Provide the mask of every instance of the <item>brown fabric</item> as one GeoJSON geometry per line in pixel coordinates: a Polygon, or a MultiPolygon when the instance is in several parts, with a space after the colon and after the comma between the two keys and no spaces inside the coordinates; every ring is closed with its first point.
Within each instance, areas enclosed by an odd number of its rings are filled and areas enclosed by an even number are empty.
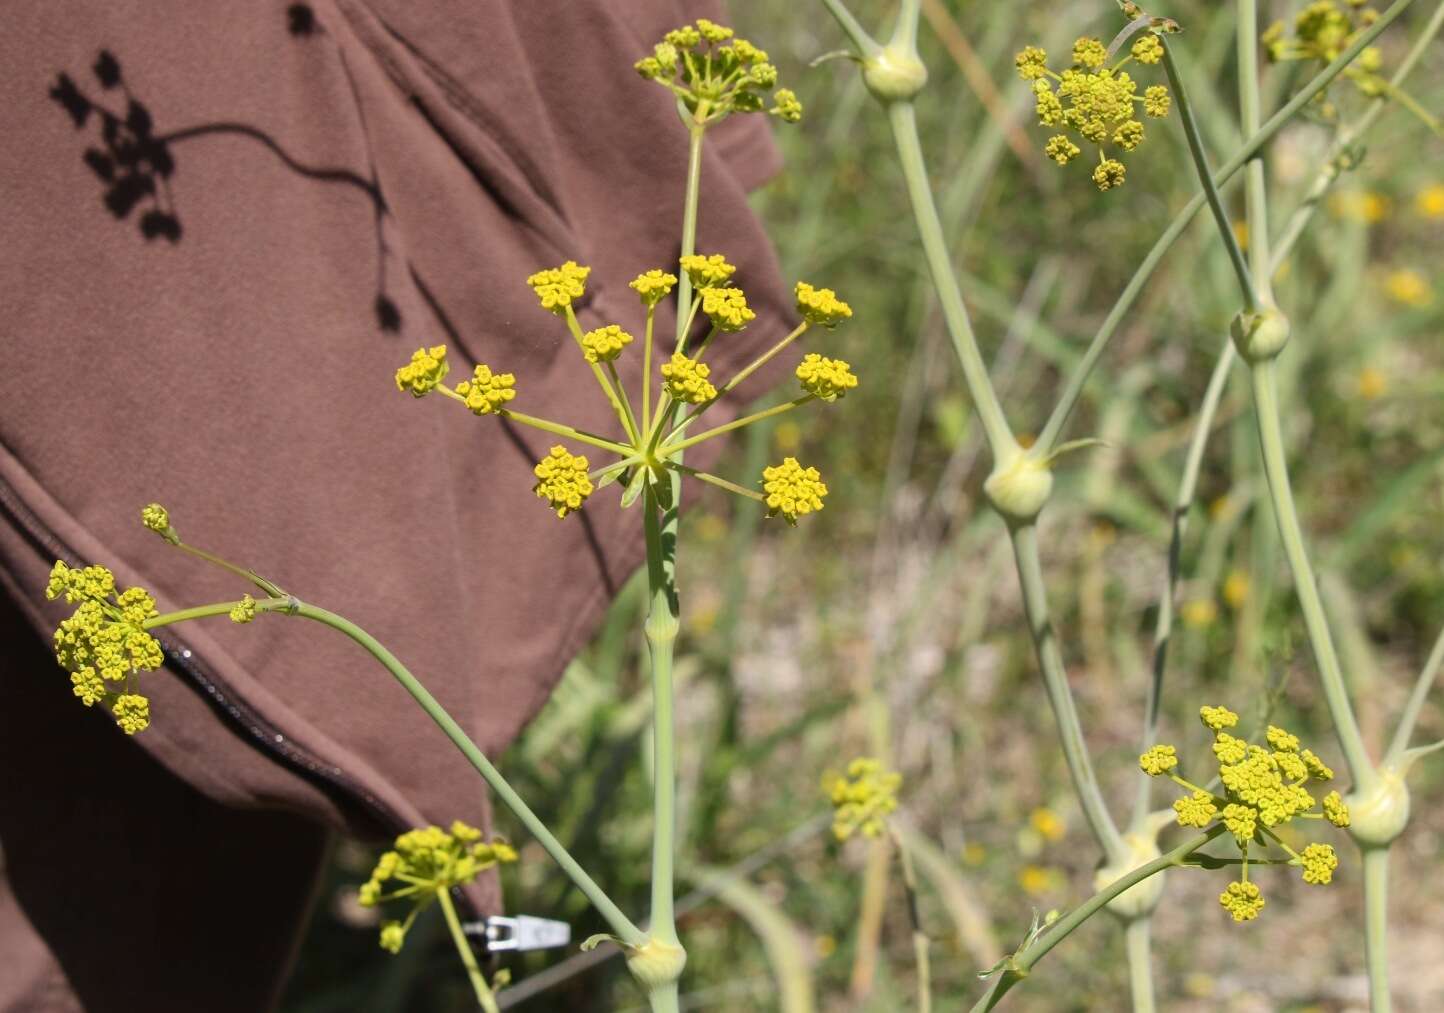
{"type": "Polygon", "coordinates": [[[4,842],[5,879],[0,881],[0,1009],[134,1013],[141,1010],[199,1010],[250,1013],[270,1007],[295,947],[324,852],[325,832],[319,825],[289,813],[241,811],[217,804],[175,778],[124,736],[106,734],[107,717],[97,712],[74,714],[73,702],[51,691],[50,652],[6,599],[0,598],[0,634],[8,648],[0,660],[6,699],[0,723],[0,841],[4,842]]]}
{"type": "MultiPolygon", "coordinates": [[[[596,495],[583,514],[559,521],[532,495],[530,468],[554,441],[395,391],[391,375],[418,345],[448,342],[458,375],[480,360],[518,375],[518,408],[606,433],[617,427],[561,322],[539,309],[524,276],[569,258],[593,265],[582,325],[641,324],[631,276],[676,259],[686,151],[670,98],[629,66],[667,27],[719,11],[711,0],[529,0],[508,4],[455,0],[338,0],[313,5],[55,0],[8,11],[0,38],[0,187],[8,204],[0,267],[0,583],[35,630],[46,635],[66,610],[40,597],[52,561],[100,562],[155,593],[163,609],[238,597],[241,582],[165,546],[136,522],[143,503],[161,500],[186,538],[266,574],[304,599],[348,616],[395,650],[487,752],[497,754],[536,711],[641,554],[640,515],[620,511],[614,487],[596,495]]],[[[216,619],[182,625],[165,636],[169,665],[145,679],[154,724],[131,744],[73,699],[59,668],[5,664],[0,693],[21,685],[62,701],[36,725],[67,724],[77,750],[138,747],[204,797],[229,808],[282,812],[373,837],[425,822],[486,821],[485,791],[468,765],[387,673],[337,633],[299,620],[267,615],[244,629],[216,619]]],[[[793,321],[775,258],[744,197],[778,165],[764,121],[754,116],[727,123],[708,138],[698,248],[733,259],[759,320],[709,353],[723,374],[778,338],[793,321]]],[[[27,851],[27,834],[48,834],[53,798],[18,789],[5,792],[4,848],[27,851]]],[[[17,879],[13,896],[75,981],[80,956],[60,938],[70,921],[17,879]]],[[[31,943],[0,928],[0,964],[31,943]]],[[[494,882],[472,893],[475,906],[495,908],[494,882]]],[[[639,355],[621,362],[629,387],[637,390],[639,355]]],[[[43,733],[33,743],[32,764],[48,763],[43,733]]],[[[748,398],[765,389],[776,368],[747,385],[748,398]]],[[[96,763],[92,776],[104,786],[116,771],[96,763]]]]}

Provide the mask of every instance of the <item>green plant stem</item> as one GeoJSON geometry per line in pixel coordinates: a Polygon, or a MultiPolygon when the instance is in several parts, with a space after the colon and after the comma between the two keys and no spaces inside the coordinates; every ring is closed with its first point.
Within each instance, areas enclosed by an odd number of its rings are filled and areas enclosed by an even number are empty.
{"type": "MultiPolygon", "coordinates": [[[[1036,446],[1044,455],[1053,448],[1077,403],[1092,371],[1124,317],[1131,308],[1163,257],[1186,229],[1206,201],[1206,196],[1201,193],[1194,196],[1175,217],[1142,261],[1109,312],[1074,371],[1038,439],[1036,446]]],[[[1312,79],[1287,103],[1282,107],[1227,160],[1212,177],[1216,186],[1222,186],[1289,121],[1340,74],[1347,65],[1411,4],[1414,0],[1396,0],[1366,31],[1312,79]]]]}
{"type": "Polygon", "coordinates": [[[1366,963],[1370,985],[1370,1006],[1372,1013],[1390,1013],[1391,1003],[1388,982],[1387,928],[1387,896],[1389,848],[1368,848],[1362,852],[1364,875],[1366,963]]]}
{"type": "Polygon", "coordinates": [[[464,932],[453,903],[446,888],[436,889],[436,894],[443,911],[449,929],[474,990],[479,1004],[486,1013],[499,1013],[497,1002],[478,965],[471,945],[464,932]]]}
{"type": "Polygon", "coordinates": [[[904,886],[911,928],[918,984],[918,1013],[930,1013],[932,1006],[929,947],[930,941],[923,928],[918,903],[917,882],[911,854],[902,838],[896,831],[891,831],[892,840],[897,849],[902,870],[904,886]]]}
{"type": "Polygon", "coordinates": [[[993,459],[1001,460],[1017,446],[989,378],[958,286],[932,193],[918,134],[914,107],[911,102],[895,102],[887,106],[887,112],[926,260],[969,394],[980,417],[993,459]]]}
{"type": "Polygon", "coordinates": [[[674,466],[684,473],[692,476],[730,492],[761,502],[765,502],[767,498],[757,492],[738,485],[718,476],[683,465],[678,464],[674,466]]]}
{"type": "Polygon", "coordinates": [[[1171,86],[1192,158],[1209,207],[1214,216],[1242,292],[1246,312],[1255,312],[1261,304],[1248,265],[1241,250],[1227,212],[1224,208],[1208,160],[1188,96],[1167,41],[1161,40],[1163,44],[1163,64],[1171,86]]]}
{"type": "Polygon", "coordinates": [[[1025,610],[1050,704],[1055,716],[1066,762],[1089,827],[1111,863],[1122,863],[1129,852],[1109,813],[1093,770],[1067,679],[1067,675],[1049,615],[1045,588],[1037,546],[1036,527],[1030,523],[1010,526],[1009,530],[1022,591],[1025,610]]]}
{"type": "Polygon", "coordinates": [[[627,445],[575,429],[575,428],[508,409],[501,409],[496,413],[501,417],[566,438],[624,455],[632,454],[633,449],[627,445]]]}
{"type": "MultiPolygon", "coordinates": [[[[1266,173],[1262,156],[1257,152],[1245,163],[1245,192],[1249,274],[1264,302],[1272,303],[1271,280],[1272,270],[1269,246],[1266,173]]],[[[1258,11],[1255,0],[1239,0],[1236,15],[1236,32],[1241,128],[1245,136],[1258,132],[1261,125],[1257,30],[1258,11]]]]}
{"type": "Polygon", "coordinates": [[[388,649],[363,629],[343,617],[324,609],[291,598],[288,613],[318,622],[339,631],[360,645],[387,669],[452,741],[498,796],[579,888],[601,915],[618,938],[628,945],[637,946],[645,941],[645,935],[615,904],[581,867],[485,756],[460,726],[428,691],[388,649]]]}
{"type": "Polygon", "coordinates": [[[261,577],[253,571],[236,565],[214,554],[187,543],[181,540],[172,543],[179,549],[239,576],[263,590],[269,595],[281,595],[281,590],[269,581],[261,577]]]}
{"type": "Polygon", "coordinates": [[[645,434],[650,432],[651,422],[650,384],[655,314],[655,304],[648,305],[645,327],[643,365],[641,388],[641,429],[645,434]]]}
{"type": "MultiPolygon", "coordinates": [[[[695,254],[696,227],[700,190],[701,159],[705,127],[695,122],[688,122],[689,136],[689,158],[683,218],[681,256],[686,257],[695,254]]],[[[693,296],[691,280],[686,271],[681,271],[677,287],[678,303],[675,350],[681,352],[685,350],[688,325],[691,319],[693,296]]],[[[705,110],[700,106],[696,114],[700,117],[705,117],[705,110]]]]}
{"type": "Polygon", "coordinates": [[[609,360],[606,365],[608,376],[619,396],[624,413],[624,426],[634,446],[640,439],[641,430],[636,416],[633,411],[627,392],[613,362],[609,360]]]}
{"type": "Polygon", "coordinates": [[[816,395],[809,393],[789,401],[734,420],[699,434],[671,444],[664,443],[660,448],[666,457],[679,452],[712,438],[793,409],[816,399],[816,395]]]}
{"type": "Polygon", "coordinates": [[[1432,688],[1438,672],[1444,663],[1444,630],[1441,630],[1431,652],[1419,674],[1395,731],[1383,762],[1384,766],[1398,766],[1406,751],[1422,706],[1432,688]]]}
{"type": "Polygon", "coordinates": [[[1125,940],[1130,976],[1130,991],[1133,1010],[1137,1013],[1152,1013],[1156,1008],[1151,969],[1151,917],[1141,917],[1128,922],[1125,928],[1125,940]]]}
{"type": "Polygon", "coordinates": [[[678,943],[674,911],[674,893],[676,756],[674,730],[672,661],[679,626],[677,593],[662,538],[661,509],[650,486],[645,493],[644,516],[650,606],[644,628],[650,657],[653,697],[654,769],[654,827],[652,865],[650,931],[653,936],[671,945],[678,943]]]}
{"type": "Polygon", "coordinates": [[[822,0],[824,5],[832,15],[857,50],[861,59],[872,59],[882,47],[864,30],[854,16],[840,0],[822,0]]]}
{"type": "MultiPolygon", "coordinates": [[[[141,628],[148,630],[190,620],[228,614],[233,609],[242,603],[239,601],[229,601],[188,608],[160,614],[144,621],[141,628]]],[[[278,611],[287,607],[292,599],[281,597],[254,600],[257,610],[278,611]]]]}
{"type": "Polygon", "coordinates": [[[804,333],[810,326],[804,321],[766,352],[741,370],[719,389],[716,397],[696,407],[679,425],[679,429],[694,420],[724,396],[734,389],[754,372],[773,358],[804,333]]]}
{"type": "Polygon", "coordinates": [[[1007,960],[990,988],[972,1007],[973,1013],[983,1013],[994,1008],[1010,989],[1029,975],[1036,964],[1080,925],[1105,907],[1110,901],[1138,883],[1158,873],[1181,864],[1196,851],[1227,830],[1221,824],[1190,839],[1154,860],[1141,866],[1115,881],[1054,923],[1007,960]]]}
{"type": "MultiPolygon", "coordinates": [[[[1184,470],[1173,505],[1173,514],[1164,591],[1160,598],[1153,640],[1152,676],[1147,693],[1143,731],[1140,741],[1140,753],[1156,743],[1158,722],[1172,630],[1175,596],[1181,573],[1182,542],[1188,528],[1188,514],[1193,502],[1204,453],[1231,369],[1237,356],[1231,337],[1226,335],[1202,400],[1187,453],[1184,470]]],[[[1137,833],[1144,828],[1151,808],[1151,789],[1154,778],[1140,771],[1130,829],[1137,833]]]]}
{"type": "Polygon", "coordinates": [[[1325,696],[1355,789],[1364,789],[1373,778],[1373,767],[1368,758],[1352,707],[1306,548],[1291,489],[1283,443],[1277,393],[1274,360],[1253,365],[1251,372],[1258,427],[1266,478],[1286,556],[1289,561],[1310,642],[1317,661],[1325,696]]]}
{"type": "MultiPolygon", "coordinates": [[[[624,408],[622,400],[617,390],[609,380],[600,363],[590,362],[590,367],[598,384],[618,418],[629,438],[635,439],[634,425],[630,418],[630,411],[624,408]]],[[[584,350],[583,331],[572,307],[568,302],[565,316],[568,327],[576,342],[579,350],[584,350]]]]}

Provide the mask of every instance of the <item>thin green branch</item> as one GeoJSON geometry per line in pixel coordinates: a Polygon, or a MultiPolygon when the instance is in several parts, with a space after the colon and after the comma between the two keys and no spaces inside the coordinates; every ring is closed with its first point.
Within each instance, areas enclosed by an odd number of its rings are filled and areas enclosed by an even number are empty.
{"type": "Polygon", "coordinates": [[[287,613],[321,623],[343,633],[367,651],[388,670],[450,739],[498,796],[586,896],[617,936],[629,945],[636,946],[645,941],[645,936],[592,879],[522,799],[458,724],[430,693],[388,649],[363,629],[343,617],[324,609],[291,599],[287,613]]]}
{"type": "Polygon", "coordinates": [[[1009,527],[1027,618],[1049,701],[1055,715],[1066,761],[1087,822],[1111,864],[1122,864],[1129,852],[1108,810],[1091,763],[1068,682],[1067,676],[1049,614],[1034,525],[1026,524],[1009,527]]]}
{"type": "Polygon", "coordinates": [[[1348,697],[1348,693],[1304,541],[1302,530],[1292,494],[1283,442],[1276,385],[1275,360],[1268,360],[1252,366],[1251,371],[1258,426],[1266,477],[1286,555],[1294,575],[1296,589],[1308,634],[1318,665],[1326,699],[1354,785],[1362,786],[1372,777],[1373,771],[1348,697]]]}
{"type": "Polygon", "coordinates": [[[1163,41],[1163,64],[1174,94],[1190,152],[1208,204],[1214,216],[1239,283],[1246,311],[1252,313],[1260,307],[1261,303],[1246,261],[1241,250],[1229,217],[1222,203],[1188,96],[1174,59],[1171,46],[1163,41]]]}
{"type": "MultiPolygon", "coordinates": [[[[1092,371],[1124,317],[1131,308],[1164,256],[1189,225],[1206,200],[1204,193],[1198,193],[1177,214],[1143,260],[1109,312],[1071,376],[1063,393],[1040,434],[1037,444],[1045,453],[1053,447],[1079,399],[1092,371]]],[[[1396,0],[1374,23],[1283,106],[1222,165],[1212,178],[1216,186],[1222,186],[1289,121],[1321,92],[1390,24],[1412,4],[1413,0],[1396,0]]]]}
{"type": "Polygon", "coordinates": [[[1420,672],[1397,726],[1384,760],[1384,766],[1396,766],[1409,747],[1409,742],[1422,707],[1444,662],[1444,630],[1440,631],[1432,650],[1420,672]]]}
{"type": "Polygon", "coordinates": [[[1045,929],[1006,961],[986,994],[972,1007],[973,1013],[983,1013],[994,1008],[1010,989],[1029,975],[1036,964],[1080,925],[1103,908],[1113,899],[1149,877],[1173,867],[1182,865],[1189,856],[1227,830],[1220,824],[1190,839],[1154,860],[1124,875],[1045,929]]]}

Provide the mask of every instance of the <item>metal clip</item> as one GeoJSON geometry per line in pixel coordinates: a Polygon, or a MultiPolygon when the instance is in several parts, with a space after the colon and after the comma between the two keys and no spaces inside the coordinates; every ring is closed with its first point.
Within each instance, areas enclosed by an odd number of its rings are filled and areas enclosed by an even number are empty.
{"type": "Polygon", "coordinates": [[[484,938],[488,952],[540,950],[566,946],[571,940],[570,925],[564,922],[528,916],[494,916],[481,921],[465,923],[462,928],[467,936],[484,938]]]}

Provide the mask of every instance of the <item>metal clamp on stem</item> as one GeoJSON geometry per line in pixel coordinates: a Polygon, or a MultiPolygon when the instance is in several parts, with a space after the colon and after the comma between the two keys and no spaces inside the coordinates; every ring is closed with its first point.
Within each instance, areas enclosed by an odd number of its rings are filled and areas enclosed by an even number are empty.
{"type": "Polygon", "coordinates": [[[563,947],[569,944],[571,937],[570,925],[564,922],[529,916],[493,916],[484,920],[464,923],[463,930],[467,936],[484,940],[488,952],[527,951],[563,947]]]}

